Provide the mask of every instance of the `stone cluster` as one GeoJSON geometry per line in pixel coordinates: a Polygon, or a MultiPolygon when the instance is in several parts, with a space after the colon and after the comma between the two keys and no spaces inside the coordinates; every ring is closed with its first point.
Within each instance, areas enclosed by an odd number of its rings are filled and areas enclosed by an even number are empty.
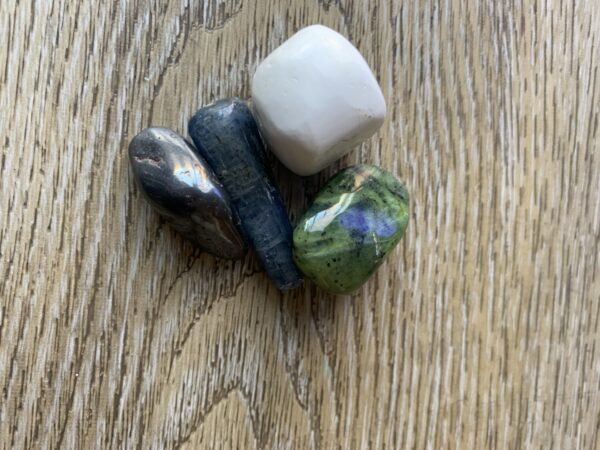
{"type": "Polygon", "coordinates": [[[380,168],[364,164],[346,168],[332,178],[317,195],[294,229],[268,165],[265,144],[290,171],[303,176],[315,174],[373,135],[382,125],[387,111],[383,94],[367,63],[355,47],[339,33],[321,25],[313,25],[299,31],[268,56],[258,67],[252,81],[252,105],[238,98],[223,99],[199,109],[189,121],[188,128],[193,144],[172,130],[157,127],[147,128],[133,138],[129,146],[130,165],[137,185],[150,204],[177,230],[201,248],[217,257],[235,259],[243,257],[249,246],[254,251],[277,289],[286,290],[301,286],[304,275],[324,290],[337,294],[353,293],[370,277],[403,236],[409,218],[409,198],[405,187],[391,174],[380,168]]]}

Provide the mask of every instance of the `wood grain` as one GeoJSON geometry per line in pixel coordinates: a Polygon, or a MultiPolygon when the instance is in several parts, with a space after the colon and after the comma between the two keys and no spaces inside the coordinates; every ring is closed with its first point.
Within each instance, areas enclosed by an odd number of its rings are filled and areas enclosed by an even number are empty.
{"type": "Polygon", "coordinates": [[[65,1],[0,1],[0,188],[0,448],[419,449],[599,449],[600,443],[600,169],[599,105],[600,5],[595,1],[343,0],[303,1],[179,0],[65,1]],[[352,297],[329,297],[311,285],[286,295],[274,290],[252,256],[234,264],[199,253],[157,218],[134,187],[125,156],[128,141],[145,126],[160,125],[183,131],[188,118],[199,106],[228,95],[249,96],[249,82],[258,63],[297,28],[320,22],[344,33],[364,54],[382,85],[390,113],[380,133],[345,159],[315,178],[298,179],[277,166],[277,175],[294,219],[331,173],[359,160],[381,165],[405,180],[411,194],[411,219],[405,239],[371,281],[352,297]]]}

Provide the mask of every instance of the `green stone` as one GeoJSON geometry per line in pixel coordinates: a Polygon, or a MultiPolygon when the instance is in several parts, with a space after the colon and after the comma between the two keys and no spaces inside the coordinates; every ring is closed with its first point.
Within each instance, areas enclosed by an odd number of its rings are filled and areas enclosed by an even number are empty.
{"type": "Polygon", "coordinates": [[[324,290],[338,294],[351,293],[360,287],[382,263],[404,234],[409,218],[409,195],[403,184],[390,173],[372,165],[357,165],[343,170],[333,177],[318,194],[295,228],[293,235],[295,261],[304,274],[324,290]]]}

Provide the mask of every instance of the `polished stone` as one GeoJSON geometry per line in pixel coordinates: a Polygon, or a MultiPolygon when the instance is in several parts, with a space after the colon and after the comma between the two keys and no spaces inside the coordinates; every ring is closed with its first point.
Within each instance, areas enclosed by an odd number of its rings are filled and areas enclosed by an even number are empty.
{"type": "Polygon", "coordinates": [[[253,105],[262,133],[275,155],[292,171],[301,175],[309,175],[320,171],[370,137],[382,126],[386,113],[386,105],[381,89],[366,61],[359,52],[345,37],[333,30],[321,25],[312,25],[299,31],[277,48],[262,61],[254,74],[251,86],[253,105]]]}
{"type": "Polygon", "coordinates": [[[253,246],[267,273],[277,287],[283,290],[299,286],[302,282],[302,276],[293,261],[292,248],[292,228],[280,194],[267,167],[265,151],[256,123],[245,102],[237,98],[223,99],[201,109],[191,118],[188,126],[190,134],[200,154],[204,157],[226,189],[240,217],[243,231],[248,242],[253,246]]]}
{"type": "Polygon", "coordinates": [[[295,228],[293,238],[295,259],[299,268],[320,287],[329,292],[338,294],[351,293],[360,287],[372,274],[396,245],[405,232],[409,217],[409,196],[404,186],[391,174],[377,167],[368,165],[358,165],[346,169],[334,176],[318,194],[295,228]]]}
{"type": "Polygon", "coordinates": [[[246,249],[243,237],[238,229],[239,221],[225,191],[202,157],[196,154],[192,146],[181,136],[169,129],[153,127],[144,130],[134,137],[129,146],[129,155],[130,165],[136,182],[144,196],[167,221],[187,238],[206,251],[218,257],[230,259],[242,258],[246,249]]]}

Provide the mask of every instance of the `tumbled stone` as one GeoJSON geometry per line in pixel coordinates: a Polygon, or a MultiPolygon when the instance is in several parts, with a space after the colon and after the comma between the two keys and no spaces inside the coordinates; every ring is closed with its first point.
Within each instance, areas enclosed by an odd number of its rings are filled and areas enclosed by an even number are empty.
{"type": "Polygon", "coordinates": [[[252,92],[253,106],[263,135],[274,153],[291,171],[301,175],[311,175],[321,170],[373,135],[383,123],[386,113],[385,101],[380,88],[367,63],[359,52],[345,37],[333,30],[321,25],[313,25],[299,31],[271,53],[258,67],[252,81],[252,92]]]}
{"type": "Polygon", "coordinates": [[[255,250],[267,273],[277,287],[283,290],[299,286],[302,282],[302,277],[293,260],[292,249],[292,228],[278,189],[275,184],[267,166],[264,146],[255,121],[245,102],[237,98],[223,99],[201,109],[190,119],[188,127],[189,132],[200,154],[204,157],[226,189],[240,217],[242,229],[247,240],[255,250]]]}
{"type": "Polygon", "coordinates": [[[404,234],[409,218],[409,196],[404,186],[391,174],[377,167],[368,165],[358,165],[343,170],[331,179],[318,194],[295,228],[293,236],[295,261],[305,275],[326,291],[337,294],[350,293],[359,288],[382,263],[404,234]]]}
{"type": "Polygon", "coordinates": [[[135,180],[141,191],[153,207],[177,230],[187,238],[206,251],[218,257],[229,259],[242,258],[246,249],[243,237],[238,229],[239,220],[235,211],[230,205],[228,195],[202,157],[195,153],[195,149],[181,136],[169,129],[154,127],[144,130],[134,137],[129,146],[129,156],[130,164],[135,180]]]}

